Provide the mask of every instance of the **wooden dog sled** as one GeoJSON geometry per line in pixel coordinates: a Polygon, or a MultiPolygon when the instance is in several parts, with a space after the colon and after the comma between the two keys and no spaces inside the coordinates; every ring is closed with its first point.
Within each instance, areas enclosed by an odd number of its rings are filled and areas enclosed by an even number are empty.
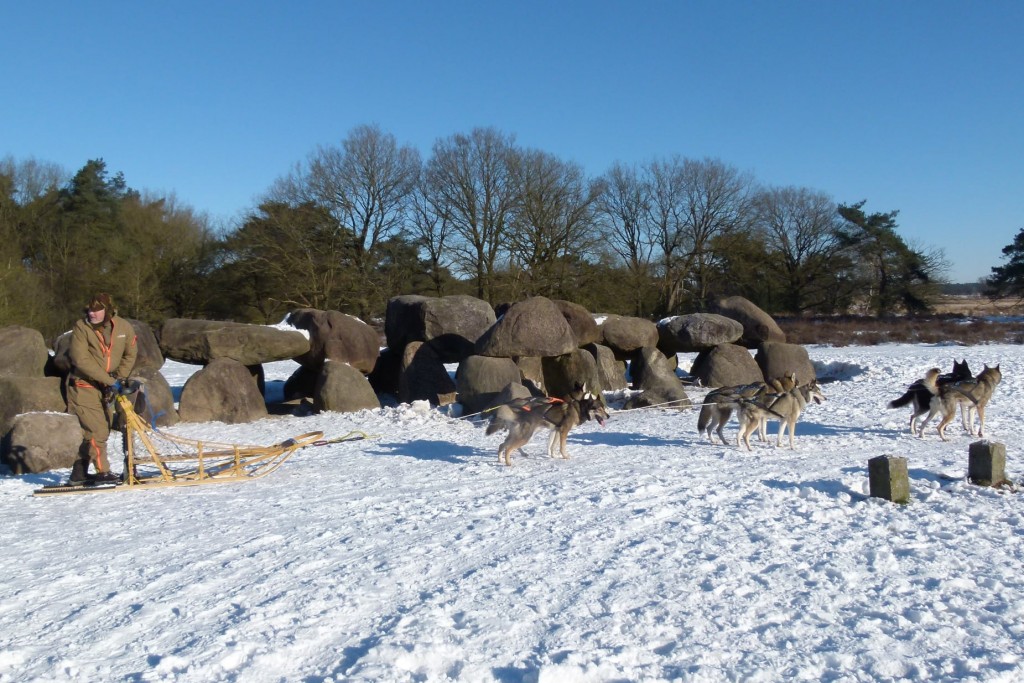
{"type": "Polygon", "coordinates": [[[240,445],[190,439],[155,430],[138,414],[127,396],[119,394],[115,398],[115,404],[125,420],[124,435],[125,465],[121,482],[90,485],[56,485],[43,487],[32,492],[38,496],[74,493],[88,493],[150,489],[247,481],[263,477],[277,469],[296,450],[313,444],[323,438],[323,432],[309,432],[269,446],[240,445]]]}

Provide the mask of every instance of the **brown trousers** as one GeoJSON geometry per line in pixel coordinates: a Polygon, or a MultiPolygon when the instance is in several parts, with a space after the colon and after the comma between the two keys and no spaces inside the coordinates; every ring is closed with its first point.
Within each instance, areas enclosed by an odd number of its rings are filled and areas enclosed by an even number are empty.
{"type": "Polygon", "coordinates": [[[111,427],[111,417],[104,405],[102,391],[92,387],[79,387],[73,381],[68,387],[68,401],[69,411],[77,416],[83,431],[83,441],[78,452],[78,457],[72,469],[71,480],[80,480],[85,478],[91,461],[97,473],[110,472],[110,467],[107,455],[107,442],[111,427]]]}

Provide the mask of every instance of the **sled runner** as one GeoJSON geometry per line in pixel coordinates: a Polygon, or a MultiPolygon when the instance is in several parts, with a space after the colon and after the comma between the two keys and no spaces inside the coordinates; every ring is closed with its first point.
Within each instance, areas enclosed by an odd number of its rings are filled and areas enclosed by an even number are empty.
{"type": "Polygon", "coordinates": [[[323,438],[323,432],[309,432],[269,446],[239,445],[184,438],[157,430],[140,417],[127,396],[118,393],[114,400],[125,422],[124,435],[125,465],[121,483],[117,484],[75,486],[55,485],[33,491],[36,496],[150,489],[246,481],[262,477],[276,470],[294,451],[313,444],[323,438]]]}

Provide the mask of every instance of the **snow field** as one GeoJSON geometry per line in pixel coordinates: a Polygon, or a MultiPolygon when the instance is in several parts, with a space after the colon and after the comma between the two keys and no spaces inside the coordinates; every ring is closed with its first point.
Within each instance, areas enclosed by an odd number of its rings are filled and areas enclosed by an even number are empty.
{"type": "MultiPolygon", "coordinates": [[[[0,529],[0,681],[535,681],[1011,681],[1024,679],[1024,515],[1021,495],[974,487],[964,481],[970,436],[951,426],[946,444],[930,428],[924,440],[909,436],[906,411],[884,407],[928,368],[966,357],[976,373],[984,362],[1000,362],[1004,377],[989,408],[988,436],[1007,445],[1009,478],[1021,476],[1017,432],[1024,409],[1013,399],[1024,381],[1024,348],[1013,346],[949,347],[892,345],[863,348],[808,347],[821,372],[844,378],[824,385],[827,403],[809,406],[797,429],[795,451],[753,441],[753,453],[697,438],[696,411],[615,411],[604,429],[589,422],[569,436],[570,460],[548,459],[539,434],[509,469],[497,463],[498,436],[485,437],[482,424],[417,405],[346,414],[270,418],[248,425],[188,424],[173,429],[186,437],[269,444],[306,431],[323,430],[328,438],[359,429],[379,438],[302,449],[272,475],[246,484],[35,499],[30,491],[67,473],[0,478],[0,505],[8,523],[0,529]],[[899,507],[867,496],[867,460],[882,453],[909,457],[913,503],[899,507]]],[[[183,382],[190,369],[170,363],[163,370],[173,385],[183,382]]]]}

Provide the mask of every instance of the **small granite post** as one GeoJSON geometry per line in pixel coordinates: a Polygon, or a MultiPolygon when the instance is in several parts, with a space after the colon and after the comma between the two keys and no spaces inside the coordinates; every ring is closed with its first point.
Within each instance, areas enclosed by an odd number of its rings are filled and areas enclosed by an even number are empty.
{"type": "Polygon", "coordinates": [[[1005,474],[1006,451],[1005,444],[983,440],[969,444],[969,457],[968,478],[971,483],[981,486],[997,486],[1007,481],[1005,474]]]}
{"type": "Polygon", "coordinates": [[[870,496],[882,498],[900,504],[910,503],[910,496],[907,459],[902,457],[886,456],[879,456],[868,460],[869,472],[870,496]]]}

